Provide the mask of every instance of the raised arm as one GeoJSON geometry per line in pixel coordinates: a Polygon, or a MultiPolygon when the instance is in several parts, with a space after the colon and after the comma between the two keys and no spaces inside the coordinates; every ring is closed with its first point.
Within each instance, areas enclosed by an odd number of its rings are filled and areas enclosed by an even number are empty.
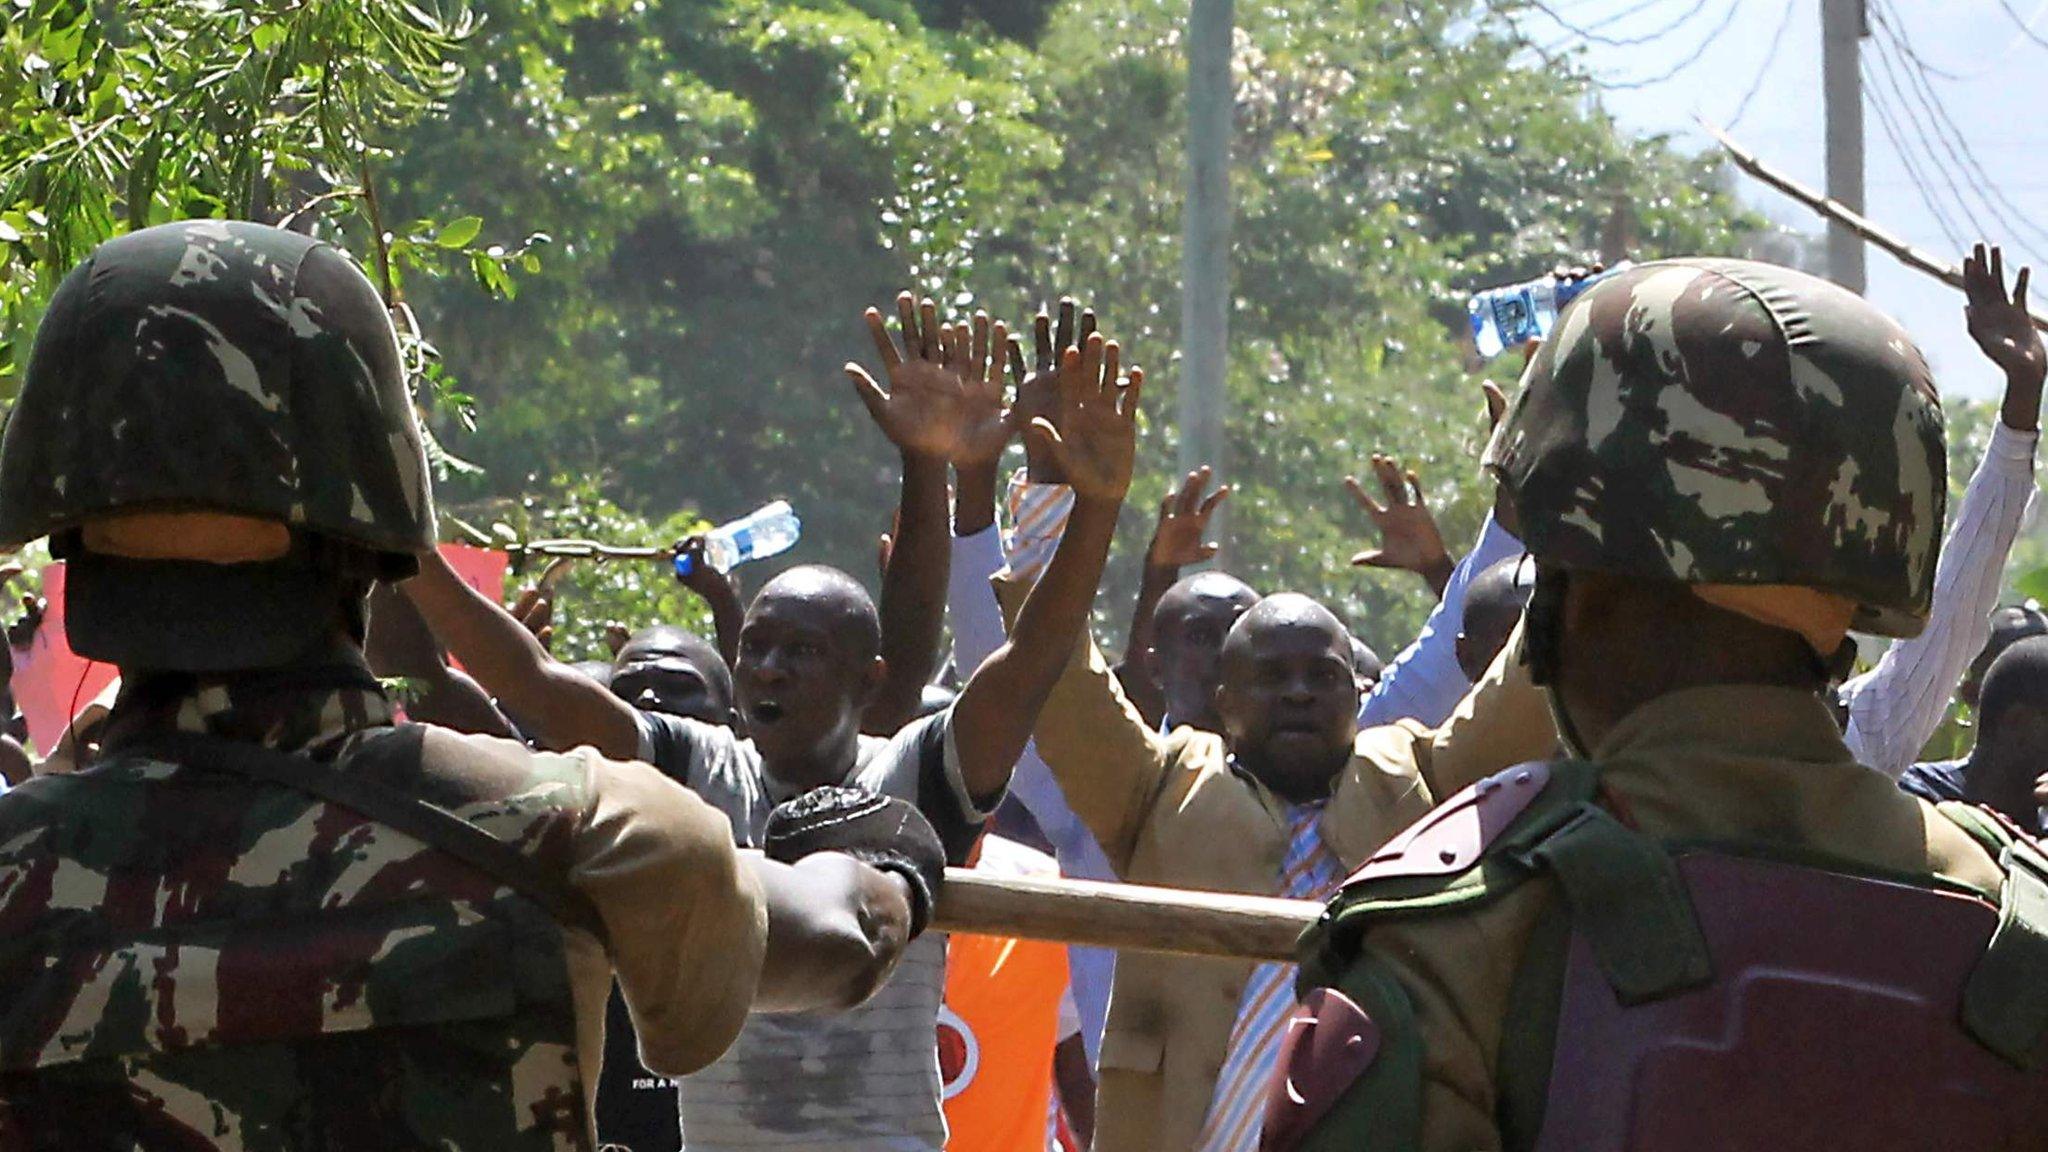
{"type": "Polygon", "coordinates": [[[907,291],[897,300],[903,343],[900,350],[877,309],[869,309],[865,317],[889,385],[887,392],[857,363],[845,368],[874,421],[900,453],[902,486],[896,530],[879,602],[887,676],[862,720],[864,731],[890,734],[915,714],[924,687],[938,666],[950,556],[947,521],[947,476],[950,463],[980,453],[999,454],[1011,433],[1012,417],[1002,403],[1001,345],[991,352],[991,338],[1002,331],[981,314],[973,324],[940,325],[933,300],[916,301],[907,291]]]}
{"type": "Polygon", "coordinates": [[[535,636],[500,605],[468,587],[436,551],[421,554],[420,574],[401,586],[439,641],[463,663],[475,680],[526,727],[527,734],[549,749],[565,750],[588,744],[613,760],[630,760],[639,757],[640,730],[633,709],[601,685],[552,659],[535,636]]]}
{"type": "Polygon", "coordinates": [[[1178,581],[1184,567],[1214,558],[1220,546],[1204,539],[1212,516],[1231,490],[1227,485],[1203,496],[1213,471],[1206,465],[1186,475],[1179,489],[1162,498],[1159,515],[1147,552],[1138,596],[1134,605],[1123,656],[1114,671],[1126,697],[1151,726],[1158,726],[1164,717],[1166,702],[1153,674],[1150,655],[1153,644],[1154,616],[1161,597],[1178,581]]]}
{"type": "Polygon", "coordinates": [[[1357,552],[1349,562],[1354,566],[1411,571],[1422,578],[1441,602],[1455,568],[1425,497],[1417,474],[1411,470],[1404,473],[1395,459],[1375,452],[1370,461],[1385,503],[1374,500],[1354,476],[1345,477],[1344,486],[1379,531],[1381,546],[1357,552]]]}
{"type": "Polygon", "coordinates": [[[672,551],[676,557],[688,557],[692,561],[688,575],[677,572],[677,582],[704,600],[712,615],[718,651],[729,667],[737,663],[739,633],[744,620],[744,610],[736,578],[713,568],[705,554],[705,536],[698,534],[677,543],[672,551]]]}
{"type": "Polygon", "coordinates": [[[454,731],[506,737],[517,736],[516,729],[490,700],[489,695],[472,679],[450,668],[433,634],[409,599],[396,587],[380,582],[371,593],[365,655],[373,673],[381,677],[400,677],[414,682],[421,690],[407,701],[406,712],[412,720],[446,727],[454,731]]]}
{"type": "Polygon", "coordinates": [[[1938,724],[1963,673],[1990,636],[1989,617],[2002,586],[2006,560],[2034,499],[2033,465],[2048,356],[2026,310],[2029,269],[2020,270],[2011,297],[2005,292],[2001,251],[1979,245],[1964,264],[1968,329],[1984,354],[2005,371],[2006,385],[1999,422],[1993,427],[1991,441],[1956,510],[1937,565],[1931,617],[1919,636],[1891,644],[1872,671],[1844,683],[1840,692],[1850,711],[1844,738],[1858,761],[1896,779],[1911,765],[1938,724]]]}
{"type": "Polygon", "coordinates": [[[1028,434],[1056,459],[1075,495],[1074,509],[1050,564],[1019,610],[1007,641],[975,671],[954,706],[954,737],[965,782],[975,797],[999,794],[1085,628],[1122,502],[1130,482],[1135,451],[1136,415],[1142,391],[1143,372],[1133,368],[1127,380],[1120,379],[1120,348],[1094,333],[1080,350],[1066,350],[1059,366],[1060,409],[1057,421],[1035,417],[1028,434]]]}

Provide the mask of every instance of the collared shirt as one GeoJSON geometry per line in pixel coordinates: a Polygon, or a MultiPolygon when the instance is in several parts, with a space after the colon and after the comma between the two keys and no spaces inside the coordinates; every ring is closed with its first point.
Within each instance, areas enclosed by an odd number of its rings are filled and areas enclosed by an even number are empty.
{"type": "Polygon", "coordinates": [[[2003,582],[2005,564],[2015,539],[2034,506],[2033,460],[2039,433],[2017,431],[1995,423],[1989,445],[1957,508],[1937,565],[1931,617],[1920,636],[1892,643],[1872,670],[1842,685],[1839,696],[1848,704],[1847,745],[1859,761],[1896,779],[1911,765],[1941,720],[1960,677],[1990,637],[1990,617],[2003,582]]]}
{"type": "Polygon", "coordinates": [[[1964,775],[1967,759],[1954,760],[1923,762],[1912,765],[1899,777],[1899,787],[1909,793],[1934,803],[1966,800],[1964,775]]]}

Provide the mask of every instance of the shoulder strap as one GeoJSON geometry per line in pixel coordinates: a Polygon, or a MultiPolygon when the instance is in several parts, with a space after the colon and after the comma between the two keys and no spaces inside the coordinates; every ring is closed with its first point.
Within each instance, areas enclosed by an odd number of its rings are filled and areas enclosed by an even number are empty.
{"type": "Polygon", "coordinates": [[[1982,1044],[2024,1070],[2036,1067],[2041,1057],[2044,1037],[2048,1037],[2048,860],[2038,846],[2015,837],[1998,857],[2006,875],[2001,891],[1999,921],[1984,952],[1965,983],[1962,1004],[1962,1025],[1982,1044]]]}
{"type": "Polygon", "coordinates": [[[340,764],[332,765],[246,743],[187,732],[151,733],[120,745],[111,754],[148,756],[195,768],[223,770],[251,779],[287,787],[354,812],[411,837],[492,877],[542,906],[557,922],[587,931],[609,948],[603,918],[587,895],[506,843],[442,807],[379,783],[366,769],[373,763],[405,760],[417,765],[422,752],[423,726],[408,725],[362,739],[340,764]]]}
{"type": "Polygon", "coordinates": [[[1642,1003],[1706,983],[1713,977],[1710,954],[1684,882],[1666,848],[1649,837],[1624,826],[1602,807],[1584,802],[1571,819],[1528,851],[1528,859],[1557,877],[1575,930],[1585,938],[1611,987],[1624,1005],[1642,1003]]]}

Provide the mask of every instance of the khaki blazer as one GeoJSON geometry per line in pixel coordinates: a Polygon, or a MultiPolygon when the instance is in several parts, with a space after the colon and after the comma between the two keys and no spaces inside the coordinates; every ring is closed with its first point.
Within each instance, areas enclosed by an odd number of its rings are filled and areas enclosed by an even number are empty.
{"type": "MultiPolygon", "coordinates": [[[[1125,882],[1275,896],[1287,833],[1284,800],[1231,765],[1222,737],[1185,726],[1160,735],[1127,702],[1102,654],[1086,638],[1043,708],[1035,736],[1039,752],[1125,882]]],[[[1100,1058],[1095,1148],[1100,1152],[1179,1152],[1194,1145],[1206,1115],[1245,983],[1256,964],[1125,951],[1119,957],[1100,1058]]],[[[1439,759],[1460,773],[1481,775],[1546,753],[1554,740],[1539,695],[1522,680],[1520,692],[1505,692],[1513,707],[1507,732],[1486,729],[1464,708],[1467,732],[1437,732],[1408,722],[1363,731],[1321,817],[1321,835],[1349,871],[1433,805],[1424,767],[1439,759]],[[1540,731],[1527,731],[1528,717],[1541,714],[1540,731]]],[[[1013,614],[1026,589],[999,578],[998,597],[1013,614]]]]}

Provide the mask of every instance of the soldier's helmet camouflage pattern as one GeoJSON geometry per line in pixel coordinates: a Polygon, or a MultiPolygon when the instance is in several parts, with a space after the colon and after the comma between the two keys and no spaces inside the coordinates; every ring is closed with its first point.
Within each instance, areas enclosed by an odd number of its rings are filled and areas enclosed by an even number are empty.
{"type": "Polygon", "coordinates": [[[379,294],[345,253],[309,237],[254,223],[204,220],[156,226],[106,242],[60,283],[36,337],[23,387],[0,442],[0,546],[13,547],[114,511],[206,510],[275,520],[388,554],[413,554],[434,544],[434,517],[422,443],[403,378],[395,334],[379,294]]]}
{"type": "Polygon", "coordinates": [[[1650,263],[1609,276],[1573,301],[1523,377],[1523,387],[1488,448],[1484,463],[1511,492],[1531,554],[1549,564],[1697,584],[1798,585],[1838,594],[1858,605],[1852,628],[1885,636],[1915,636],[1927,619],[1945,507],[1946,471],[1942,414],[1927,364],[1904,330],[1861,299],[1829,282],[1784,268],[1741,260],[1684,259],[1650,263]]]}

